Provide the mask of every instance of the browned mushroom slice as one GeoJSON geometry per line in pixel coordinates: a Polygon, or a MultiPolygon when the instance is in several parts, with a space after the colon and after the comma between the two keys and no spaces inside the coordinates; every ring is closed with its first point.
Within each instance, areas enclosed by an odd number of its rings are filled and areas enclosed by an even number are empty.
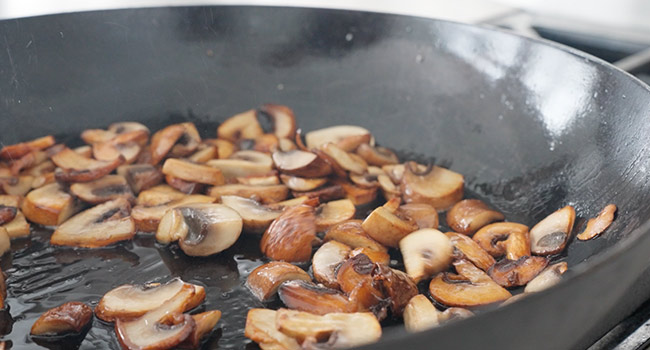
{"type": "Polygon", "coordinates": [[[195,292],[191,285],[184,285],[180,292],[160,306],[133,320],[126,320],[119,318],[116,320],[115,327],[117,338],[124,348],[129,349],[167,349],[175,347],[186,339],[191,333],[195,326],[195,322],[191,316],[182,313],[195,292]]]}
{"type": "Polygon", "coordinates": [[[213,146],[217,147],[217,157],[215,158],[221,159],[225,159],[230,157],[236,150],[236,146],[232,142],[222,139],[205,139],[204,142],[209,145],[213,145],[213,146]]]}
{"type": "Polygon", "coordinates": [[[197,163],[205,163],[210,160],[214,159],[218,157],[218,150],[216,146],[206,144],[202,144],[198,147],[197,151],[187,158],[192,162],[197,163]]]}
{"type": "Polygon", "coordinates": [[[246,285],[251,292],[261,301],[267,301],[273,297],[276,293],[281,284],[287,281],[300,280],[311,282],[311,277],[305,271],[298,267],[289,263],[274,261],[258,267],[251,272],[247,278],[246,285]]]}
{"type": "Polygon", "coordinates": [[[54,171],[47,173],[41,175],[35,176],[31,186],[33,190],[34,189],[39,188],[45,185],[52,183],[56,181],[54,173],[54,171]]]}
{"type": "Polygon", "coordinates": [[[581,233],[576,236],[580,240],[588,240],[596,237],[603,232],[610,226],[614,219],[614,215],[617,209],[616,205],[612,204],[609,204],[602,210],[596,218],[589,219],[585,230],[581,233]]]}
{"type": "Polygon", "coordinates": [[[556,254],[563,250],[572,231],[575,218],[575,209],[571,206],[567,206],[551,214],[537,224],[531,229],[529,234],[531,245],[531,253],[538,255],[545,255],[556,254]]]}
{"type": "Polygon", "coordinates": [[[19,159],[16,160],[11,163],[10,171],[13,176],[17,176],[24,170],[38,165],[48,160],[48,157],[45,151],[31,151],[19,159]]]}
{"type": "Polygon", "coordinates": [[[80,302],[68,302],[59,306],[49,310],[42,314],[35,322],[31,328],[30,334],[36,336],[50,336],[61,335],[71,333],[81,333],[89,324],[92,318],[93,312],[91,308],[85,304],[80,302]]]}
{"type": "Polygon", "coordinates": [[[5,181],[0,180],[1,186],[2,184],[2,189],[6,194],[13,195],[23,196],[29,192],[32,188],[34,177],[30,175],[21,175],[16,177],[12,177],[5,181]]]}
{"type": "MultiPolygon", "coordinates": [[[[25,217],[23,213],[18,209],[14,218],[10,221],[1,226],[0,226],[6,230],[7,234],[10,238],[24,237],[30,235],[30,226],[25,217]]],[[[0,203],[2,202],[0,199],[0,203]]],[[[1,197],[5,196],[0,196],[1,197]]]]}
{"type": "Polygon", "coordinates": [[[195,323],[195,327],[193,328],[192,332],[178,347],[182,349],[199,349],[201,344],[202,339],[206,337],[214,328],[220,319],[221,317],[221,311],[217,310],[212,310],[196,314],[191,316],[195,323]]]}
{"type": "Polygon", "coordinates": [[[267,154],[255,151],[239,151],[232,154],[229,159],[217,159],[208,161],[206,165],[219,169],[223,174],[226,179],[229,179],[242,177],[266,175],[272,171],[273,163],[271,157],[267,154]]]}
{"type": "Polygon", "coordinates": [[[56,165],[52,162],[49,160],[45,160],[47,161],[40,162],[39,164],[32,166],[28,168],[23,171],[23,174],[27,175],[31,175],[35,177],[46,174],[53,173],[56,167],[56,165]]]}
{"type": "Polygon", "coordinates": [[[436,209],[428,204],[420,203],[410,203],[399,206],[395,213],[400,218],[409,220],[415,223],[419,229],[430,228],[437,229],[439,224],[438,215],[436,209]]]}
{"type": "Polygon", "coordinates": [[[399,187],[394,184],[390,178],[386,175],[379,175],[377,178],[379,186],[382,190],[383,195],[386,200],[390,200],[394,198],[401,198],[401,191],[399,187]]]}
{"type": "Polygon", "coordinates": [[[13,220],[16,216],[18,209],[16,206],[8,206],[1,204],[0,205],[0,225],[3,225],[13,220]]]}
{"type": "Polygon", "coordinates": [[[488,273],[491,278],[500,285],[508,288],[521,286],[525,285],[541,272],[548,265],[548,260],[543,257],[531,256],[533,257],[522,257],[515,261],[504,259],[496,263],[489,269],[488,273]]]}
{"type": "Polygon", "coordinates": [[[233,116],[224,121],[217,129],[217,134],[218,138],[234,142],[240,139],[254,139],[263,134],[263,130],[257,118],[257,114],[255,110],[249,110],[233,116]]]}
{"type": "Polygon", "coordinates": [[[326,178],[305,178],[281,174],[280,177],[283,183],[290,189],[294,191],[311,191],[325,184],[329,180],[326,178]]]}
{"type": "Polygon", "coordinates": [[[201,142],[201,138],[196,127],[193,123],[189,122],[179,124],[185,129],[181,136],[176,143],[172,148],[168,154],[171,157],[185,157],[190,155],[197,149],[201,142]]]}
{"type": "MultiPolygon", "coordinates": [[[[372,278],[371,273],[374,267],[374,263],[364,254],[360,254],[344,261],[336,271],[336,280],[337,284],[342,291],[348,295],[360,284],[365,281],[372,282],[372,278]]],[[[376,294],[381,298],[381,292],[377,290],[376,294]]]]}
{"type": "Polygon", "coordinates": [[[245,329],[245,336],[250,339],[258,343],[262,350],[301,350],[302,348],[294,338],[290,337],[279,331],[276,325],[276,317],[277,311],[268,309],[254,309],[249,310],[247,315],[245,329]]]}
{"type": "Polygon", "coordinates": [[[319,156],[313,153],[299,150],[292,150],[285,152],[280,151],[273,153],[272,157],[275,165],[280,172],[290,175],[311,178],[323,177],[330,174],[332,170],[331,166],[319,156]]]}
{"type": "Polygon", "coordinates": [[[92,154],[95,159],[105,161],[112,161],[122,156],[125,164],[130,164],[136,161],[142,149],[141,146],[134,142],[116,143],[109,141],[110,142],[96,143],[92,145],[92,154]]]}
{"type": "Polygon", "coordinates": [[[191,286],[195,289],[194,293],[186,295],[188,299],[188,303],[186,307],[183,311],[187,311],[197,306],[202,302],[205,295],[205,291],[203,287],[186,283],[177,277],[163,284],[157,283],[143,285],[122,285],[115,288],[106,293],[100,300],[95,309],[96,316],[104,321],[111,322],[119,318],[126,319],[130,319],[138,317],[161,306],[181,292],[184,286],[191,286]]]}
{"type": "Polygon", "coordinates": [[[411,298],[418,294],[418,288],[415,282],[405,273],[382,264],[375,263],[372,272],[373,286],[383,292],[383,294],[389,298],[391,311],[394,316],[401,317],[406,306],[411,298]]]}
{"type": "Polygon", "coordinates": [[[480,228],[495,221],[500,221],[504,219],[504,215],[490,208],[483,201],[475,199],[465,199],[455,204],[447,213],[447,223],[451,229],[459,233],[470,235],[474,234],[480,228]]]}
{"type": "Polygon", "coordinates": [[[264,134],[255,139],[255,142],[253,148],[254,151],[271,154],[279,149],[279,140],[277,136],[273,134],[264,134]]]}
{"type": "Polygon", "coordinates": [[[409,221],[403,220],[384,206],[375,209],[362,223],[362,227],[367,234],[372,238],[382,244],[389,247],[397,247],[401,239],[418,229],[417,225],[409,220],[409,221]]]}
{"type": "Polygon", "coordinates": [[[312,243],[316,236],[316,218],[313,207],[305,205],[300,205],[287,208],[278,218],[273,221],[269,227],[264,233],[260,242],[260,247],[263,254],[275,260],[279,260],[291,262],[308,262],[311,256],[312,243]]]}
{"type": "Polygon", "coordinates": [[[185,194],[197,194],[204,191],[205,187],[205,184],[198,183],[194,182],[189,182],[173,176],[169,175],[165,175],[165,181],[168,185],[177,190],[185,194]]]}
{"type": "Polygon", "coordinates": [[[160,222],[166,212],[171,208],[172,208],[192,203],[210,203],[214,202],[214,198],[202,195],[181,195],[183,196],[179,199],[167,202],[166,203],[154,206],[137,205],[131,210],[131,215],[138,231],[149,232],[156,232],[160,222]]]}
{"type": "Polygon", "coordinates": [[[509,222],[500,222],[485,226],[479,230],[474,234],[473,239],[482,248],[495,258],[497,258],[507,254],[507,258],[511,260],[516,260],[523,256],[530,256],[530,244],[528,236],[528,227],[521,224],[509,222]]]}
{"type": "Polygon", "coordinates": [[[52,235],[50,241],[52,245],[60,245],[92,248],[106,246],[122,240],[126,240],[130,239],[134,236],[136,231],[133,219],[129,215],[131,207],[128,201],[122,198],[120,198],[96,206],[80,213],[67,220],[56,229],[52,235]]]}
{"type": "Polygon", "coordinates": [[[348,258],[351,248],[344,244],[336,241],[329,241],[322,245],[315,253],[312,260],[312,269],[315,280],[331,288],[340,288],[336,278],[338,269],[344,261],[348,258]]]}
{"type": "Polygon", "coordinates": [[[350,174],[349,178],[355,185],[364,188],[375,188],[379,186],[378,180],[378,176],[382,175],[384,173],[382,172],[378,174],[367,173],[360,175],[354,174],[350,174]]]}
{"type": "Polygon", "coordinates": [[[93,204],[97,204],[116,199],[123,198],[130,202],[134,202],[135,198],[125,178],[119,175],[107,175],[99,179],[84,183],[75,183],[70,186],[70,192],[77,197],[86,202],[93,204]]]}
{"type": "Polygon", "coordinates": [[[182,137],[186,130],[184,126],[180,124],[172,124],[160,130],[153,135],[151,139],[150,150],[150,164],[155,165],[164,159],[181,137],[182,137]]]}
{"type": "Polygon", "coordinates": [[[324,239],[326,241],[334,240],[345,244],[353,248],[358,248],[360,247],[382,252],[386,252],[388,249],[370,237],[363,229],[361,220],[347,220],[349,221],[342,222],[331,227],[327,232],[324,239]]]}
{"type": "Polygon", "coordinates": [[[49,226],[59,225],[71,216],[81,209],[80,205],[70,194],[66,193],[58,183],[52,183],[32,191],[27,194],[21,208],[25,216],[31,221],[42,225],[49,226]]]}
{"type": "Polygon", "coordinates": [[[172,225],[170,229],[177,229],[181,232],[171,232],[165,233],[170,237],[178,237],[179,245],[182,250],[188,255],[193,256],[206,256],[218,253],[232,246],[240,236],[243,227],[241,217],[231,208],[221,204],[205,203],[192,203],[181,206],[177,206],[169,211],[164,215],[173,215],[172,212],[177,212],[182,218],[184,225],[172,225]]]}
{"type": "Polygon", "coordinates": [[[551,287],[560,282],[563,274],[567,271],[568,267],[567,262],[560,262],[547,267],[534,278],[528,282],[524,290],[525,293],[529,293],[538,292],[546,289],[551,287]]]}
{"type": "Polygon", "coordinates": [[[233,209],[242,217],[243,223],[243,228],[244,232],[255,233],[263,233],[276,218],[282,213],[282,209],[273,209],[263,205],[254,200],[237,196],[221,196],[221,203],[233,209]]]}
{"type": "Polygon", "coordinates": [[[295,143],[290,139],[286,138],[279,138],[278,143],[278,148],[277,150],[285,152],[297,149],[297,147],[295,143]]]}
{"type": "Polygon", "coordinates": [[[381,166],[393,164],[397,164],[399,161],[398,157],[390,150],[386,148],[382,147],[374,147],[364,143],[358,146],[356,153],[360,156],[369,164],[372,165],[381,166]]]}
{"type": "Polygon", "coordinates": [[[267,205],[269,208],[281,210],[285,208],[294,206],[302,204],[308,205],[314,207],[318,206],[321,202],[316,198],[310,198],[306,196],[301,196],[274,203],[267,205]]]}
{"type": "Polygon", "coordinates": [[[257,175],[253,176],[241,177],[236,178],[237,183],[248,185],[258,186],[275,185],[281,184],[280,180],[275,172],[271,172],[264,175],[257,175]]]}
{"type": "Polygon", "coordinates": [[[41,150],[49,147],[55,144],[55,140],[53,136],[47,136],[27,142],[24,142],[16,144],[3,146],[0,150],[0,158],[10,160],[14,159],[18,159],[22,157],[28,153],[34,150],[41,150]]]}
{"type": "Polygon", "coordinates": [[[123,165],[117,168],[117,173],[125,178],[134,193],[138,194],[141,192],[159,184],[163,181],[163,176],[161,171],[157,168],[149,164],[138,164],[134,165],[123,165]]]}
{"type": "Polygon", "coordinates": [[[412,161],[406,168],[401,181],[401,189],[402,195],[407,203],[425,203],[431,205],[440,211],[446,210],[462,199],[463,195],[464,179],[462,175],[447,169],[436,166],[434,166],[421,172],[418,167],[412,161]]]}
{"type": "Polygon", "coordinates": [[[360,144],[367,143],[374,145],[371,133],[366,129],[358,126],[348,125],[340,125],[308,132],[305,136],[306,145],[308,149],[320,148],[323,145],[329,143],[333,143],[347,152],[354,151],[360,144]]]}
{"type": "Polygon", "coordinates": [[[329,156],[342,168],[352,173],[360,175],[365,173],[367,169],[367,164],[362,158],[358,157],[354,157],[354,154],[348,153],[334,144],[332,143],[327,143],[320,148],[329,156]]]}
{"type": "Polygon", "coordinates": [[[464,258],[470,261],[477,267],[485,271],[487,271],[495,262],[494,258],[484,250],[474,241],[466,235],[460,234],[453,232],[448,232],[446,234],[458,252],[458,258],[464,258]]]}
{"type": "Polygon", "coordinates": [[[376,199],[377,195],[377,187],[365,188],[354,185],[344,180],[334,180],[334,183],[341,186],[345,193],[345,196],[355,205],[364,205],[372,202],[376,199]]]}
{"type": "Polygon", "coordinates": [[[440,311],[435,308],[435,307],[427,297],[421,294],[418,294],[410,299],[404,310],[403,316],[405,328],[409,332],[418,332],[439,326],[440,321],[439,320],[440,311]]]}
{"type": "MultiPolygon", "coordinates": [[[[397,184],[401,183],[404,174],[406,170],[406,164],[392,164],[390,165],[385,165],[381,167],[382,171],[386,174],[393,183],[397,184]]],[[[419,171],[423,171],[427,167],[420,165],[417,167],[419,171]]]]}
{"type": "Polygon", "coordinates": [[[338,349],[354,347],[375,342],[380,339],[382,332],[381,326],[372,313],[332,313],[320,316],[298,311],[281,309],[276,312],[276,325],[280,331],[296,339],[306,348],[319,348],[323,346],[330,349],[338,349]]]}
{"type": "Polygon", "coordinates": [[[433,298],[437,301],[448,306],[471,307],[489,304],[505,300],[511,297],[510,293],[491,279],[487,274],[466,260],[459,260],[453,263],[459,275],[444,273],[438,274],[431,282],[429,286],[429,290],[433,298]]]}
{"type": "MultiPolygon", "coordinates": [[[[474,313],[466,309],[457,307],[450,307],[443,312],[439,314],[439,321],[442,323],[453,322],[451,321],[466,319],[474,316],[474,313]]],[[[509,298],[506,302],[511,299],[513,298],[509,298]]]]}
{"type": "Polygon", "coordinates": [[[296,123],[294,113],[291,108],[283,105],[265,104],[259,109],[271,118],[273,123],[273,133],[279,138],[286,138],[290,139],[294,137],[296,130],[296,123]]]}
{"type": "Polygon", "coordinates": [[[264,204],[275,203],[286,199],[288,195],[288,188],[284,185],[255,186],[239,184],[229,184],[225,185],[212,187],[208,190],[207,195],[215,198],[218,200],[223,196],[232,195],[247,198],[251,198],[259,201],[264,204]]]}
{"type": "Polygon", "coordinates": [[[143,206],[150,207],[169,203],[176,200],[186,197],[186,195],[179,191],[166,184],[162,184],[140,192],[137,198],[136,203],[143,206]]]}
{"type": "Polygon", "coordinates": [[[309,198],[317,198],[319,202],[327,202],[344,198],[346,197],[346,193],[340,185],[335,184],[333,185],[324,187],[317,189],[313,191],[304,192],[292,191],[293,197],[300,197],[305,196],[309,198]]]}
{"type": "Polygon", "coordinates": [[[189,182],[194,182],[213,185],[221,185],[225,183],[225,178],[219,169],[205,165],[192,163],[184,160],[170,158],[165,161],[162,170],[163,174],[173,176],[189,182]]]}
{"type": "Polygon", "coordinates": [[[116,133],[107,130],[99,129],[87,129],[82,132],[80,136],[82,140],[88,144],[92,144],[105,142],[109,141],[115,137],[116,133]]]}
{"type": "Polygon", "coordinates": [[[149,129],[144,125],[140,123],[136,122],[117,122],[117,123],[110,124],[106,131],[112,132],[116,134],[122,134],[137,131],[143,131],[149,134],[149,129]]]}
{"type": "Polygon", "coordinates": [[[350,301],[344,294],[337,290],[319,286],[307,281],[295,280],[283,283],[278,290],[278,295],[282,301],[288,308],[308,312],[315,314],[322,315],[335,312],[341,312],[348,313],[357,311],[358,307],[355,303],[350,301]]]}
{"type": "MultiPolygon", "coordinates": [[[[11,247],[10,239],[9,235],[7,231],[4,227],[0,227],[0,257],[6,253],[6,252],[10,251],[11,247]]],[[[0,305],[0,309],[2,309],[2,305],[0,305]]],[[[0,274],[2,273],[1,271],[0,274]]]]}
{"type": "Polygon", "coordinates": [[[316,228],[318,232],[323,231],[334,225],[353,218],[356,211],[354,204],[348,199],[344,199],[340,200],[332,201],[322,204],[316,208],[316,228]]]}
{"type": "Polygon", "coordinates": [[[124,161],[123,156],[112,161],[101,161],[88,158],[82,156],[67,147],[50,158],[59,167],[55,173],[56,179],[63,182],[86,182],[94,180],[108,174],[118,167],[124,161]]]}

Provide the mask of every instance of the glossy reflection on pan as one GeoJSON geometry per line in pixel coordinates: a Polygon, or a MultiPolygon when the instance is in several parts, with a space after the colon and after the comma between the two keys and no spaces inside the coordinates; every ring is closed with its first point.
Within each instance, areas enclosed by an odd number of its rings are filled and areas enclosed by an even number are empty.
{"type": "MultiPolygon", "coordinates": [[[[562,205],[573,204],[581,220],[591,216],[611,201],[620,207],[617,220],[603,237],[590,242],[570,242],[566,259],[572,271],[560,286],[511,305],[459,323],[415,335],[406,335],[398,326],[385,329],[384,340],[370,349],[417,348],[442,348],[559,349],[584,348],[648,297],[649,290],[650,240],[650,184],[650,91],[640,82],[600,61],[562,47],[483,28],[410,17],[330,10],[245,7],[197,7],[108,11],[0,21],[0,141],[7,144],[47,134],[75,143],[80,131],[122,120],[138,120],[155,129],[175,121],[190,120],[202,125],[203,136],[214,136],[214,125],[232,114],[271,101],[293,107],[304,130],[338,124],[356,124],[369,128],[381,143],[416,157],[429,156],[465,175],[467,190],[497,206],[511,220],[531,225],[562,205]]],[[[261,306],[241,286],[248,272],[261,262],[255,239],[244,239],[220,256],[190,260],[176,249],[157,246],[149,236],[102,250],[53,249],[47,245],[48,232],[37,230],[30,241],[15,241],[12,259],[1,263],[8,270],[12,331],[6,337],[16,350],[35,347],[25,334],[39,313],[71,299],[96,303],[101,295],[118,284],[157,281],[176,276],[207,286],[206,308],[219,308],[225,315],[206,347],[256,348],[242,336],[246,308],[261,306]]],[[[118,349],[111,326],[97,320],[82,344],[69,347],[118,349]]]]}

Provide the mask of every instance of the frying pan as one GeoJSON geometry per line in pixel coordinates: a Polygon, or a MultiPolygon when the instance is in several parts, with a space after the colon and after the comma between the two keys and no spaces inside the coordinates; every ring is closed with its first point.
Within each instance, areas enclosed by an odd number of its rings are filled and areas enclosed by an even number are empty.
{"type": "MultiPolygon", "coordinates": [[[[249,7],[193,7],[185,8],[134,9],[57,15],[0,22],[0,140],[7,144],[48,134],[74,144],[80,131],[123,120],[137,120],[154,129],[185,119],[199,124],[203,136],[214,137],[217,123],[238,112],[269,101],[292,106],[304,131],[337,124],[358,124],[371,130],[378,141],[401,152],[402,158],[435,157],[436,162],[466,175],[466,192],[493,204],[511,220],[531,225],[567,203],[576,206],[578,230],[608,202],[619,205],[617,220],[601,238],[583,243],[572,238],[564,255],[557,258],[568,262],[570,270],[559,286],[467,320],[409,336],[400,326],[385,327],[383,341],[366,349],[428,348],[557,349],[585,348],[649,296],[650,232],[650,90],[636,79],[595,58],[572,49],[487,28],[397,15],[314,9],[249,7]]],[[[1,319],[13,350],[37,347],[26,334],[38,314],[65,301],[77,300],[95,304],[106,291],[120,284],[168,280],[172,275],[207,286],[206,308],[223,310],[224,317],[204,348],[257,348],[242,336],[246,309],[260,306],[241,284],[250,270],[263,262],[255,237],[244,237],[230,250],[210,258],[187,258],[177,248],[158,246],[147,234],[111,248],[92,250],[49,247],[49,230],[37,227],[30,239],[13,242],[13,255],[1,263],[8,274],[10,315],[1,319]]],[[[81,345],[65,345],[58,348],[119,349],[110,325],[96,321],[81,345]]]]}

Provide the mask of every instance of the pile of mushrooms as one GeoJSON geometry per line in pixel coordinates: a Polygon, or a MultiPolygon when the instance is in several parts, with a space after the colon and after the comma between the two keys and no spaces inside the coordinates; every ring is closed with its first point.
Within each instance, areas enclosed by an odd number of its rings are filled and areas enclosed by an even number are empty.
{"type": "MultiPolygon", "coordinates": [[[[250,309],[245,334],[265,349],[342,348],[374,342],[381,337],[380,320],[402,317],[409,332],[434,327],[450,320],[468,317],[480,306],[508,301],[513,291],[536,292],[555,284],[567,269],[566,262],[551,264],[571,239],[576,214],[573,207],[567,205],[531,227],[505,220],[505,215],[478,199],[464,199],[464,176],[441,166],[399,160],[392,150],[378,146],[370,131],[360,126],[338,125],[302,134],[290,107],[269,104],[230,117],[216,129],[216,138],[202,138],[195,124],[188,122],[170,125],[154,133],[138,122],[113,123],[106,129],[87,129],[80,135],[86,146],[70,149],[50,136],[1,148],[0,152],[0,255],[9,250],[10,239],[29,236],[31,223],[54,228],[51,245],[87,248],[105,247],[132,238],[138,233],[150,233],[162,244],[174,244],[189,256],[211,256],[232,247],[242,233],[259,236],[260,251],[271,261],[250,272],[246,285],[262,303],[279,297],[285,307],[278,310],[250,309]],[[428,284],[428,295],[419,294],[418,284],[428,284]],[[260,118],[271,120],[272,129],[264,130],[260,118]],[[438,216],[444,212],[446,225],[441,225],[438,216]]],[[[194,348],[219,317],[214,314],[185,315],[206,297],[202,288],[175,279],[167,284],[143,287],[121,286],[105,295],[93,313],[102,320],[115,323],[118,339],[125,348],[170,348],[184,344],[194,348]]],[[[34,335],[81,331],[90,318],[85,305],[66,304],[43,315],[31,330],[34,335]],[[62,315],[75,320],[68,323],[62,315]]],[[[578,239],[593,239],[613,222],[616,206],[610,205],[588,223],[578,239]]],[[[4,278],[0,272],[0,309],[6,297],[4,278]]]]}

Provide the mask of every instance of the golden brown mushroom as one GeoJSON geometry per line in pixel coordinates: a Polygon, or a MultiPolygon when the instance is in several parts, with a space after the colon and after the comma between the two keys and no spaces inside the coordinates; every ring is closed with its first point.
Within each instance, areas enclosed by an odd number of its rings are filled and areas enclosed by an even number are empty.
{"type": "Polygon", "coordinates": [[[370,237],[363,229],[361,220],[347,220],[349,221],[342,222],[331,227],[327,232],[324,238],[325,242],[332,240],[340,242],[354,248],[362,247],[382,252],[386,252],[388,249],[370,237]]]}
{"type": "Polygon", "coordinates": [[[3,146],[0,150],[0,158],[10,160],[14,159],[18,159],[30,152],[34,150],[41,150],[49,147],[55,144],[55,140],[53,136],[49,135],[44,137],[38,138],[28,142],[24,142],[16,144],[3,146]]]}
{"type": "Polygon", "coordinates": [[[254,139],[263,134],[263,130],[257,118],[257,114],[255,110],[249,110],[233,116],[224,121],[217,129],[217,134],[218,138],[234,142],[240,139],[254,139]]]}
{"type": "Polygon", "coordinates": [[[312,269],[315,280],[330,288],[339,288],[339,285],[337,281],[337,271],[343,262],[347,259],[351,249],[350,247],[342,243],[335,241],[329,241],[322,245],[314,254],[312,261],[312,269]]]}
{"type": "Polygon", "coordinates": [[[270,204],[285,200],[288,196],[288,188],[284,185],[264,185],[257,186],[253,185],[233,184],[227,184],[225,185],[212,187],[207,191],[207,195],[215,198],[216,200],[220,200],[224,196],[237,196],[247,198],[254,199],[264,204],[270,204]]]}
{"type": "Polygon", "coordinates": [[[389,247],[397,247],[401,239],[418,229],[418,226],[410,220],[404,220],[395,214],[395,210],[389,208],[393,202],[389,201],[384,206],[376,208],[362,223],[363,230],[372,238],[382,244],[389,247]]]}
{"type": "Polygon", "coordinates": [[[276,209],[265,206],[254,200],[237,196],[221,196],[221,203],[228,206],[237,212],[242,217],[243,223],[243,228],[244,232],[255,233],[263,233],[276,218],[282,213],[282,209],[276,209]]]}
{"type": "Polygon", "coordinates": [[[74,197],[64,191],[62,186],[57,183],[52,183],[32,191],[27,194],[21,208],[23,213],[30,221],[47,226],[54,226],[62,223],[81,209],[79,202],[74,199],[74,197]]]}
{"type": "Polygon", "coordinates": [[[138,194],[143,191],[151,188],[163,182],[163,174],[159,169],[149,164],[136,164],[134,165],[123,165],[117,168],[117,173],[125,178],[134,193],[138,194]]]}
{"type": "Polygon", "coordinates": [[[612,204],[609,204],[602,210],[596,218],[589,219],[585,228],[583,232],[577,235],[578,240],[588,240],[596,237],[603,232],[610,226],[614,219],[614,215],[617,209],[616,205],[612,204]]]}
{"type": "Polygon", "coordinates": [[[315,211],[316,217],[316,226],[318,232],[324,231],[334,225],[353,218],[356,212],[356,209],[353,203],[348,199],[344,199],[340,200],[332,201],[324,203],[317,207],[315,211]]]}
{"type": "Polygon", "coordinates": [[[125,159],[121,156],[111,161],[104,161],[87,158],[68,148],[66,148],[51,157],[52,160],[58,167],[55,172],[55,177],[58,181],[67,182],[86,182],[98,179],[110,173],[118,167],[125,159]]]}
{"type": "Polygon", "coordinates": [[[31,328],[30,334],[34,336],[54,336],[72,333],[81,333],[89,324],[92,318],[93,312],[91,308],[85,304],[80,302],[68,302],[59,306],[49,310],[42,314],[35,322],[31,328]]]}
{"type": "Polygon", "coordinates": [[[456,257],[459,258],[464,258],[470,261],[477,267],[487,272],[491,266],[495,264],[494,258],[484,250],[474,241],[465,235],[453,232],[449,232],[445,234],[449,237],[457,252],[456,257]]]}
{"type": "Polygon", "coordinates": [[[522,257],[531,255],[530,248],[530,244],[528,227],[521,224],[509,222],[498,222],[482,227],[479,231],[474,234],[473,239],[480,246],[491,255],[496,258],[506,255],[509,260],[516,260],[522,257]]]}
{"type": "Polygon", "coordinates": [[[307,281],[297,280],[284,282],[278,290],[279,297],[288,308],[308,312],[319,315],[323,315],[335,312],[341,312],[346,313],[358,311],[358,305],[354,302],[349,300],[347,296],[337,290],[319,286],[307,281]]]}
{"type": "Polygon", "coordinates": [[[451,229],[456,232],[468,235],[471,235],[484,226],[495,221],[500,221],[505,218],[503,214],[490,208],[483,201],[475,199],[465,199],[455,204],[447,213],[447,223],[451,229]]]}
{"type": "Polygon", "coordinates": [[[303,177],[312,178],[324,177],[330,174],[332,170],[331,166],[319,156],[314,153],[300,150],[292,150],[286,152],[278,151],[273,153],[272,158],[277,169],[284,174],[303,177]]]}
{"type": "Polygon", "coordinates": [[[169,158],[165,162],[162,168],[162,173],[169,176],[173,176],[189,182],[193,182],[212,185],[222,185],[225,183],[225,179],[220,169],[209,166],[189,162],[184,160],[169,158]]]}
{"type": "Polygon", "coordinates": [[[246,285],[251,292],[261,301],[267,301],[273,297],[277,292],[281,284],[287,281],[300,280],[311,282],[311,277],[305,271],[298,267],[289,263],[277,261],[274,261],[258,267],[251,272],[247,278],[246,285]]]}
{"type": "Polygon", "coordinates": [[[72,184],[70,187],[70,192],[77,197],[86,202],[93,204],[100,204],[115,199],[122,198],[131,203],[135,201],[135,198],[125,178],[120,175],[107,175],[99,179],[89,182],[72,184]]]}
{"type": "Polygon", "coordinates": [[[381,166],[393,164],[397,164],[399,160],[395,153],[388,149],[383,147],[374,147],[364,143],[359,146],[356,151],[358,155],[362,157],[368,164],[372,165],[381,166]]]}
{"type": "Polygon", "coordinates": [[[273,221],[269,227],[264,233],[260,242],[260,247],[263,254],[275,260],[291,262],[308,262],[311,256],[312,244],[316,236],[316,219],[313,207],[305,205],[299,205],[287,208],[278,218],[273,221]]]}
{"type": "Polygon", "coordinates": [[[374,144],[371,133],[366,129],[358,126],[348,125],[338,125],[308,132],[305,136],[306,145],[308,149],[313,149],[318,148],[328,143],[332,143],[347,152],[352,152],[360,145],[364,143],[374,144]]]}
{"type": "Polygon", "coordinates": [[[545,255],[556,254],[563,250],[571,234],[575,218],[575,209],[571,206],[567,206],[551,214],[537,224],[531,229],[529,234],[531,245],[531,253],[538,255],[545,255]]]}
{"type": "Polygon", "coordinates": [[[435,308],[435,307],[427,297],[421,294],[418,294],[410,299],[404,310],[403,316],[405,328],[409,332],[418,332],[439,326],[440,321],[439,320],[440,311],[435,308]]]}
{"type": "Polygon", "coordinates": [[[295,339],[279,331],[276,322],[276,317],[277,311],[268,309],[253,308],[249,310],[246,318],[245,335],[248,338],[258,343],[262,350],[301,350],[302,348],[295,339]]]}
{"type": "Polygon", "coordinates": [[[527,284],[524,290],[525,293],[529,293],[538,292],[548,288],[556,284],[560,281],[563,274],[567,271],[568,267],[567,262],[559,262],[548,267],[529,282],[527,284]]]}
{"type": "Polygon", "coordinates": [[[547,258],[535,256],[529,257],[524,256],[515,261],[504,259],[493,265],[488,271],[489,276],[500,285],[508,288],[521,286],[525,285],[535,277],[547,266],[548,262],[547,258]]]}
{"type": "Polygon", "coordinates": [[[409,162],[401,180],[401,192],[404,199],[407,203],[425,203],[431,205],[440,211],[446,210],[462,199],[464,191],[464,179],[462,175],[447,169],[436,166],[433,166],[422,171],[414,162],[409,162]]]}

